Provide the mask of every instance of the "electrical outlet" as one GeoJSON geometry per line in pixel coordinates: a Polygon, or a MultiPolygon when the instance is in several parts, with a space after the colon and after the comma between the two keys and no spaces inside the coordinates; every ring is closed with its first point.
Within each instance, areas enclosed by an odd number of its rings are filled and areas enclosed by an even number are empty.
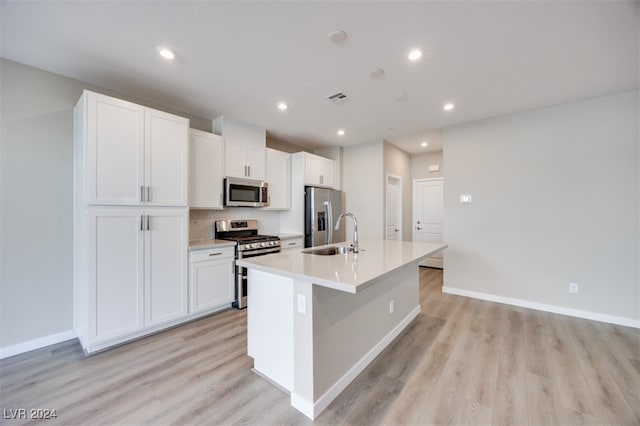
{"type": "Polygon", "coordinates": [[[302,315],[306,314],[306,298],[304,295],[300,294],[298,294],[297,297],[297,303],[298,307],[297,308],[299,313],[304,314],[302,315]]]}
{"type": "Polygon", "coordinates": [[[576,283],[569,283],[569,293],[572,293],[577,294],[578,292],[578,284],[576,283]]]}
{"type": "Polygon", "coordinates": [[[393,314],[394,310],[394,300],[391,300],[389,303],[389,314],[393,314]]]}

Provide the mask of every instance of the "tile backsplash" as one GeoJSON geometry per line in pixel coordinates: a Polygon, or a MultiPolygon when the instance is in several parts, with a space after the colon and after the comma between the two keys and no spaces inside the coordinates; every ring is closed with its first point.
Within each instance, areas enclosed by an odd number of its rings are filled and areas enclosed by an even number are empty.
{"type": "Polygon", "coordinates": [[[214,223],[216,220],[237,219],[253,219],[258,220],[258,231],[263,234],[276,233],[280,232],[280,212],[276,211],[268,211],[251,208],[228,208],[223,210],[212,210],[190,209],[189,226],[189,231],[190,241],[204,240],[214,238],[214,223]]]}

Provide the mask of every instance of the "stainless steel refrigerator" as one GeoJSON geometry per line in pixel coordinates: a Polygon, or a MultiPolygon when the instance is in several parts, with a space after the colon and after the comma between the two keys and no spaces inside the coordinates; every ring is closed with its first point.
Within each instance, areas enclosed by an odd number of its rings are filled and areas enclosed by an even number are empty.
{"type": "Polygon", "coordinates": [[[343,212],[342,201],[342,191],[316,187],[305,186],[305,247],[312,247],[344,241],[344,226],[341,226],[339,230],[334,230],[336,221],[343,212]]]}

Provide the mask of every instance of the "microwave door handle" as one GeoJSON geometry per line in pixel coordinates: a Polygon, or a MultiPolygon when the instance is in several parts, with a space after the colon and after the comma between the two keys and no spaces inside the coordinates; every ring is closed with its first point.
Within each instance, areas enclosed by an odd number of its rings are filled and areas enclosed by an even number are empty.
{"type": "Polygon", "coordinates": [[[333,221],[332,206],[330,201],[327,201],[324,203],[328,220],[327,221],[329,225],[326,229],[327,229],[327,244],[329,244],[333,243],[332,239],[333,235],[333,221]]]}

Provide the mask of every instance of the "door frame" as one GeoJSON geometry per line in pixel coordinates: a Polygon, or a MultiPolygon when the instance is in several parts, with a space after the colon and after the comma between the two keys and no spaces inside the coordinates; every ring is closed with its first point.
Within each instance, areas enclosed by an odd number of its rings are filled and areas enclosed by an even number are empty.
{"type": "Polygon", "coordinates": [[[398,183],[394,184],[398,189],[396,201],[396,209],[397,229],[399,229],[399,240],[402,240],[403,230],[403,178],[400,176],[386,173],[385,184],[385,209],[384,234],[384,239],[387,239],[387,232],[389,213],[389,209],[387,193],[388,186],[390,185],[392,180],[398,183]]]}

